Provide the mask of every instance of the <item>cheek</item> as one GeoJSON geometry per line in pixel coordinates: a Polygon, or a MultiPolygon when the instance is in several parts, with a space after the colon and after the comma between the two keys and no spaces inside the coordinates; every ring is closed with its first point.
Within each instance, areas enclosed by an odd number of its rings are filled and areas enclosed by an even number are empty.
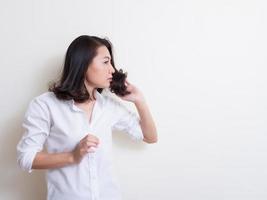
{"type": "Polygon", "coordinates": [[[94,69],[88,70],[86,77],[87,81],[95,83],[100,82],[104,80],[106,76],[105,73],[106,73],[105,70],[103,70],[100,68],[96,69],[94,69]]]}

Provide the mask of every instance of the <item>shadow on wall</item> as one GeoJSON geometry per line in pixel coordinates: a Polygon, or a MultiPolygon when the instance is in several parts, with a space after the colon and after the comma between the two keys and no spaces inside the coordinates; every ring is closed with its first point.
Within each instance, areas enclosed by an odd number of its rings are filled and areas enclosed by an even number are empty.
{"type": "Polygon", "coordinates": [[[129,135],[128,134],[121,131],[113,131],[113,145],[114,145],[120,149],[124,150],[124,149],[128,151],[143,151],[146,147],[146,145],[141,141],[137,141],[131,140],[129,135]]]}

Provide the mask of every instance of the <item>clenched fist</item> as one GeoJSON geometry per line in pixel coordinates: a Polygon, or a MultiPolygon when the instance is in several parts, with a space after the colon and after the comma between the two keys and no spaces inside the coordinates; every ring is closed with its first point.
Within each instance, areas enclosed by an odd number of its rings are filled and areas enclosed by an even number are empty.
{"type": "Polygon", "coordinates": [[[89,134],[82,139],[80,141],[76,147],[73,151],[72,153],[73,155],[73,159],[75,163],[80,163],[83,158],[87,153],[91,153],[95,152],[95,148],[97,148],[99,143],[99,139],[96,136],[89,134]]]}

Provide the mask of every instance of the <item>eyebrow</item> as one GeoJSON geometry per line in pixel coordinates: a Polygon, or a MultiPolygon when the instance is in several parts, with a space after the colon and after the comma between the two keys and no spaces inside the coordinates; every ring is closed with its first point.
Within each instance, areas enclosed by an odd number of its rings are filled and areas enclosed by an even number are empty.
{"type": "Polygon", "coordinates": [[[109,56],[105,56],[104,59],[106,58],[111,59],[109,56]]]}

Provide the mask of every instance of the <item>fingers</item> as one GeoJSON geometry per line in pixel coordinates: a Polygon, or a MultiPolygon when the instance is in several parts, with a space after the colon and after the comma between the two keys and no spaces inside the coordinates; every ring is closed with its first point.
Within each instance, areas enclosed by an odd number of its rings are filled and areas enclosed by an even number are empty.
{"type": "Polygon", "coordinates": [[[79,143],[72,152],[72,153],[74,160],[76,163],[80,163],[84,156],[88,153],[94,153],[99,144],[99,140],[96,136],[89,134],[82,138],[79,143]]]}
{"type": "Polygon", "coordinates": [[[99,140],[96,136],[89,134],[85,136],[80,142],[82,151],[85,153],[90,153],[95,152],[95,151],[99,144],[99,140]]]}
{"type": "Polygon", "coordinates": [[[93,142],[90,142],[86,141],[84,145],[87,149],[92,147],[97,148],[98,146],[99,145],[93,142]]]}
{"type": "Polygon", "coordinates": [[[81,141],[82,142],[86,141],[91,142],[95,142],[93,143],[99,144],[99,140],[96,136],[89,134],[85,136],[81,141]]]}
{"type": "Polygon", "coordinates": [[[91,147],[87,149],[86,152],[89,153],[93,153],[97,150],[95,149],[97,148],[91,147]]]}
{"type": "Polygon", "coordinates": [[[98,146],[94,143],[89,142],[85,142],[81,144],[81,153],[83,154],[95,152],[95,151],[97,147],[98,146]]]}
{"type": "Polygon", "coordinates": [[[94,142],[99,143],[99,139],[95,136],[90,134],[88,134],[87,139],[87,141],[91,141],[94,142]]]}

